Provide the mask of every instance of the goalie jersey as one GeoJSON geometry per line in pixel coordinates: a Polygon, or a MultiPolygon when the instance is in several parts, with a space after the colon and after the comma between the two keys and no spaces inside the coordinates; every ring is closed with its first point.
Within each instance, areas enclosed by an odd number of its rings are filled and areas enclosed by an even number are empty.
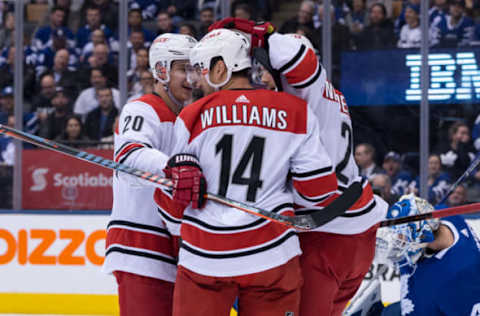
{"type": "MultiPolygon", "coordinates": [[[[327,199],[323,197],[307,198],[299,194],[295,194],[295,202],[300,208],[314,205],[327,206],[345,190],[352,183],[359,180],[359,170],[354,160],[353,151],[353,131],[349,111],[345,98],[341,92],[335,89],[331,83],[327,81],[326,72],[323,68],[309,43],[305,43],[300,36],[275,33],[269,37],[269,55],[272,66],[281,73],[281,78],[285,91],[306,100],[316,116],[319,124],[321,140],[334,166],[338,182],[338,191],[327,199]]],[[[380,198],[373,195],[372,189],[367,180],[363,179],[363,193],[356,203],[343,215],[314,230],[332,233],[345,234],[357,234],[365,231],[385,218],[388,207],[387,203],[380,198]]],[[[305,213],[300,209],[295,212],[300,215],[305,213]]]]}
{"type": "MultiPolygon", "coordinates": [[[[303,195],[309,197],[327,197],[337,191],[337,180],[330,160],[321,142],[317,120],[306,102],[292,95],[265,90],[223,90],[204,97],[183,109],[175,124],[176,145],[173,153],[190,153],[198,157],[208,185],[208,191],[264,209],[288,216],[293,215],[293,197],[290,184],[303,195]],[[286,179],[290,172],[291,180],[286,179]]],[[[298,238],[294,229],[238,210],[208,201],[203,209],[198,210],[187,207],[184,212],[175,214],[174,208],[163,207],[168,199],[168,191],[157,189],[155,198],[168,226],[180,226],[181,244],[179,255],[179,264],[194,272],[204,275],[221,277],[242,275],[260,272],[282,265],[301,253],[298,238]]]]}
{"type": "Polygon", "coordinates": [[[417,315],[480,315],[480,243],[478,238],[462,217],[458,216],[452,216],[442,220],[440,224],[448,226],[454,237],[454,244],[448,248],[444,249],[432,256],[420,259],[415,268],[408,266],[401,267],[401,307],[402,315],[412,316],[417,315]]]}
{"type": "MultiPolygon", "coordinates": [[[[153,200],[153,195],[155,188],[152,183],[137,178],[120,172],[116,172],[113,181],[113,205],[111,217],[107,230],[106,247],[106,256],[103,269],[107,274],[118,270],[135,274],[174,282],[176,274],[176,251],[171,237],[158,213],[157,208],[153,200]]],[[[172,147],[173,127],[176,116],[157,94],[148,94],[126,104],[122,110],[114,135],[115,161],[142,170],[163,176],[162,170],[166,163],[172,147]]]]}

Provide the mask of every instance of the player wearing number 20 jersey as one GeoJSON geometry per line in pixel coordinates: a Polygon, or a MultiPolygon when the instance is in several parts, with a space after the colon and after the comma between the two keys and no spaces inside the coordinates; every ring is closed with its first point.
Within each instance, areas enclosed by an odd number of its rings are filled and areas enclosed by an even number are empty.
{"type": "MultiPolygon", "coordinates": [[[[302,269],[305,278],[300,311],[301,316],[320,315],[340,315],[345,305],[357,290],[373,259],[375,248],[375,234],[377,225],[385,216],[388,206],[382,199],[374,195],[368,182],[363,179],[363,192],[360,198],[345,214],[318,228],[313,232],[304,232],[299,235],[303,253],[301,259],[302,269]]],[[[304,37],[297,35],[285,35],[274,33],[269,38],[269,56],[273,68],[279,70],[285,91],[300,97],[309,102],[319,124],[321,139],[334,166],[338,182],[338,191],[332,196],[312,199],[295,193],[295,202],[298,207],[296,214],[304,214],[300,208],[314,205],[327,206],[347,187],[359,177],[358,167],[353,158],[353,138],[351,121],[345,98],[326,78],[326,71],[319,62],[309,41],[304,37]]]]}
{"type": "MultiPolygon", "coordinates": [[[[155,187],[150,183],[120,172],[115,174],[113,184],[113,203],[111,219],[108,225],[106,244],[106,257],[103,269],[108,273],[113,273],[117,279],[121,316],[136,315],[151,316],[172,315],[173,288],[176,275],[177,249],[176,242],[159,216],[153,197],[155,187]]],[[[188,61],[188,52],[197,41],[189,36],[176,34],[164,34],[156,38],[150,49],[149,58],[153,74],[157,81],[154,87],[155,93],[145,95],[126,104],[122,110],[114,136],[115,155],[114,161],[162,176],[164,167],[173,147],[173,130],[176,114],[191,95],[191,89],[186,88],[185,65],[188,61]]]]}
{"type": "MultiPolygon", "coordinates": [[[[210,77],[227,70],[223,83],[217,86],[220,90],[201,99],[185,108],[180,114],[175,124],[175,144],[174,153],[187,153],[197,156],[208,184],[208,191],[285,215],[293,215],[293,198],[288,177],[289,172],[293,175],[293,187],[306,197],[327,196],[337,191],[337,181],[331,162],[321,142],[318,123],[312,111],[306,102],[292,95],[265,90],[252,90],[244,70],[250,68],[249,46],[242,34],[228,30],[222,29],[208,33],[192,50],[189,60],[210,83],[214,80],[210,77]],[[215,56],[222,59],[211,62],[215,56]]],[[[203,315],[224,315],[237,295],[241,312],[247,315],[297,315],[302,279],[297,258],[301,253],[297,235],[293,229],[231,208],[208,201],[200,211],[187,206],[183,214],[168,213],[170,218],[165,218],[167,225],[181,224],[180,233],[182,240],[179,255],[179,267],[174,297],[174,316],[190,315],[196,312],[203,315]]],[[[161,191],[157,191],[156,201],[161,201],[161,191]]]]}

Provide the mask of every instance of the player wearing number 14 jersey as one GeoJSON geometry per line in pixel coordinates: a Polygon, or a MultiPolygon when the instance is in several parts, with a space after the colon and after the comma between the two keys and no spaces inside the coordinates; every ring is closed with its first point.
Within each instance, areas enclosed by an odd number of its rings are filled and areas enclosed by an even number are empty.
{"type": "MultiPolygon", "coordinates": [[[[241,33],[220,29],[207,34],[191,51],[190,60],[200,78],[219,91],[210,94],[185,108],[180,114],[175,125],[176,144],[173,153],[185,153],[197,156],[211,192],[285,215],[293,215],[293,197],[287,175],[292,173],[294,189],[306,197],[327,196],[337,191],[337,182],[334,170],[320,139],[318,122],[306,102],[292,95],[265,90],[253,90],[248,79],[248,70],[251,66],[248,41],[241,33]]],[[[175,214],[165,208],[167,226],[181,223],[180,234],[182,238],[174,296],[174,316],[201,315],[227,315],[237,295],[242,315],[298,315],[302,278],[298,258],[301,252],[296,232],[290,228],[231,208],[207,201],[204,208],[199,211],[188,206],[182,214],[175,214]]],[[[161,202],[164,191],[156,190],[156,200],[161,202]]]]}

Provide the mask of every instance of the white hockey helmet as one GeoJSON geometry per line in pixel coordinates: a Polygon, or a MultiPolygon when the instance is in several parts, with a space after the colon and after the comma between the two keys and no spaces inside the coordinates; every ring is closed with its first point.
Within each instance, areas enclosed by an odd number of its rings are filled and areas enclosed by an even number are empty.
{"type": "Polygon", "coordinates": [[[188,60],[190,51],[197,43],[197,40],[188,35],[180,34],[165,33],[155,38],[149,50],[149,60],[150,68],[154,78],[165,84],[169,83],[171,65],[173,61],[182,60],[188,60]]]}
{"type": "Polygon", "coordinates": [[[216,29],[206,34],[190,52],[190,64],[195,67],[200,67],[202,73],[205,77],[209,85],[217,89],[226,84],[231,78],[231,74],[251,67],[251,59],[249,54],[250,48],[250,43],[246,37],[237,31],[226,29],[216,29]],[[225,81],[218,84],[213,84],[210,80],[209,75],[212,58],[221,57],[226,65],[228,73],[225,81]]]}

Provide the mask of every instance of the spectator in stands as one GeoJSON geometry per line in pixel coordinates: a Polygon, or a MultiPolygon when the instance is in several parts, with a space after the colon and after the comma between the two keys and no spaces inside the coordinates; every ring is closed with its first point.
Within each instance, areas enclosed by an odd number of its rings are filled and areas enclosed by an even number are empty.
{"type": "Polygon", "coordinates": [[[70,70],[68,66],[70,57],[68,50],[64,49],[60,49],[56,54],[54,59],[52,71],[51,71],[54,77],[57,86],[61,86],[65,91],[68,95],[71,100],[75,99],[78,95],[79,89],[77,71],[70,70]]]}
{"type": "Polygon", "coordinates": [[[393,3],[397,0],[366,0],[365,8],[366,7],[368,11],[372,6],[376,4],[380,4],[383,5],[386,10],[385,13],[385,18],[392,18],[393,12],[393,3]]]}
{"type": "MultiPolygon", "coordinates": [[[[451,181],[449,176],[447,172],[442,172],[441,165],[441,160],[439,155],[435,154],[430,154],[428,161],[428,201],[434,205],[440,202],[450,187],[451,181]]],[[[420,195],[420,177],[418,176],[409,186],[409,191],[414,193],[416,195],[420,195]]]]}
{"type": "Polygon", "coordinates": [[[15,24],[14,16],[14,12],[7,11],[5,14],[4,22],[0,30],[0,49],[4,47],[10,46],[13,45],[14,41],[13,37],[15,24]]]}
{"type": "Polygon", "coordinates": [[[128,70],[132,70],[136,68],[136,65],[137,55],[139,51],[146,48],[145,45],[144,36],[142,32],[138,31],[132,31],[130,34],[129,38],[128,49],[128,70]]]}
{"type": "Polygon", "coordinates": [[[81,68],[82,74],[81,79],[89,77],[91,69],[96,68],[101,68],[106,75],[108,80],[108,85],[112,86],[116,86],[118,83],[118,71],[117,67],[114,63],[114,59],[110,53],[108,45],[100,43],[95,46],[93,50],[93,54],[88,58],[88,67],[81,68]]]}
{"type": "Polygon", "coordinates": [[[54,60],[56,53],[60,50],[64,49],[68,50],[69,56],[68,64],[68,68],[73,71],[77,69],[78,65],[78,60],[75,49],[67,47],[67,39],[62,29],[58,29],[53,31],[52,38],[52,45],[45,48],[38,52],[38,57],[36,71],[38,75],[52,68],[54,64],[54,60]]]}
{"type": "Polygon", "coordinates": [[[40,78],[40,90],[38,94],[34,97],[31,109],[31,111],[36,112],[41,120],[46,119],[47,115],[53,111],[53,106],[51,102],[52,99],[55,94],[56,88],[56,84],[53,75],[50,73],[44,73],[40,78]]]}
{"type": "Polygon", "coordinates": [[[96,140],[113,135],[113,125],[118,114],[118,111],[115,107],[113,101],[113,97],[111,88],[104,87],[97,90],[97,97],[100,106],[88,113],[85,126],[87,136],[92,140],[96,140]]]}
{"type": "Polygon", "coordinates": [[[242,18],[248,20],[252,20],[253,18],[252,19],[253,14],[252,9],[248,4],[244,3],[238,3],[234,8],[232,16],[236,18],[242,18]]]}
{"type": "Polygon", "coordinates": [[[185,22],[181,24],[179,28],[179,34],[183,34],[191,36],[197,39],[197,31],[193,24],[187,23],[185,23],[185,22]]]}
{"type": "Polygon", "coordinates": [[[55,139],[62,134],[66,121],[67,117],[71,114],[71,107],[70,100],[68,96],[65,92],[63,88],[59,86],[56,88],[55,93],[52,99],[52,104],[54,108],[54,111],[48,115],[46,119],[41,122],[39,131],[39,135],[48,139],[55,139]]]}
{"type": "Polygon", "coordinates": [[[369,11],[369,25],[356,37],[356,47],[360,50],[374,50],[394,47],[395,43],[395,39],[393,27],[393,23],[386,17],[386,7],[382,4],[374,4],[369,11]]]}
{"type": "Polygon", "coordinates": [[[139,31],[143,33],[144,37],[145,44],[148,48],[154,39],[154,34],[145,28],[143,26],[143,22],[141,10],[137,9],[133,9],[128,12],[128,24],[129,28],[128,30],[129,34],[133,31],[139,31]]]}
{"type": "Polygon", "coordinates": [[[170,4],[167,9],[168,14],[173,17],[174,25],[184,20],[192,20],[195,18],[198,0],[170,0],[170,4]]]}
{"type": "Polygon", "coordinates": [[[411,182],[412,178],[409,172],[402,170],[402,164],[400,155],[394,151],[390,151],[385,155],[383,164],[383,168],[391,179],[392,187],[391,191],[393,195],[399,197],[407,193],[408,186],[411,182]]]}
{"type": "Polygon", "coordinates": [[[55,140],[56,141],[63,143],[76,148],[82,147],[86,147],[90,146],[88,137],[84,133],[84,128],[82,123],[81,118],[75,115],[71,115],[66,118],[64,128],[62,134],[58,136],[55,140]]]}
{"type": "MultiPolygon", "coordinates": [[[[92,6],[98,6],[102,14],[102,24],[104,24],[111,30],[115,33],[117,33],[118,27],[118,15],[119,17],[118,5],[116,1],[110,0],[85,0],[81,10],[82,14],[82,18],[86,16],[86,9],[92,6]]],[[[87,21],[83,20],[81,25],[85,25],[87,21]]]]}
{"type": "Polygon", "coordinates": [[[155,34],[158,36],[165,33],[178,33],[178,29],[174,24],[173,26],[172,20],[169,13],[164,11],[160,12],[159,12],[156,18],[157,33],[155,34]]]}
{"type": "Polygon", "coordinates": [[[128,99],[128,103],[130,101],[138,98],[145,94],[149,94],[153,93],[153,91],[154,79],[152,74],[149,70],[145,70],[141,72],[140,76],[139,85],[139,89],[133,91],[138,91],[128,99]]]}
{"type": "Polygon", "coordinates": [[[421,0],[406,0],[402,6],[402,10],[400,14],[396,20],[395,21],[394,28],[395,34],[399,35],[400,33],[401,28],[405,25],[406,21],[405,16],[405,12],[406,8],[410,5],[412,5],[420,7],[420,4],[421,0]]]}
{"type": "Polygon", "coordinates": [[[470,164],[472,159],[473,159],[475,150],[471,144],[470,131],[469,127],[464,122],[456,122],[450,127],[448,132],[449,138],[449,143],[440,143],[434,152],[439,154],[441,159],[443,169],[449,174],[451,179],[458,179],[463,174],[470,164]]]}
{"type": "Polygon", "coordinates": [[[465,15],[465,0],[452,0],[449,7],[449,11],[450,15],[446,15],[436,21],[436,22],[432,27],[432,38],[433,36],[432,44],[441,47],[463,47],[468,46],[473,39],[474,29],[474,23],[472,19],[465,15]]]}
{"type": "MultiPolygon", "coordinates": [[[[136,9],[140,10],[141,11],[143,20],[147,21],[153,19],[158,11],[159,1],[157,0],[132,0],[134,1],[129,1],[128,6],[129,10],[136,9]]],[[[168,1],[164,1],[162,2],[166,2],[168,1]]]]}
{"type": "Polygon", "coordinates": [[[110,47],[102,30],[101,29],[97,29],[91,33],[91,40],[84,46],[82,51],[81,52],[79,57],[80,63],[85,63],[87,62],[89,57],[92,56],[93,52],[95,46],[99,44],[105,44],[110,47]]]}
{"type": "MultiPolygon", "coordinates": [[[[0,95],[0,124],[6,124],[8,120],[8,116],[14,114],[14,91],[11,86],[7,86],[1,90],[0,95]]],[[[37,134],[39,126],[39,122],[37,117],[35,113],[25,111],[23,114],[23,124],[24,128],[23,130],[27,132],[33,134],[37,134]]]]}
{"type": "Polygon", "coordinates": [[[131,87],[130,91],[130,95],[138,93],[142,88],[140,82],[142,73],[149,70],[148,55],[148,50],[145,48],[140,48],[134,57],[136,57],[135,68],[128,71],[127,74],[128,81],[131,87]]]}
{"type": "Polygon", "coordinates": [[[408,4],[405,10],[405,18],[406,24],[403,25],[400,31],[400,36],[396,47],[403,48],[411,48],[420,47],[421,43],[421,34],[419,13],[420,11],[420,7],[416,5],[408,4]]]}
{"type": "Polygon", "coordinates": [[[356,146],[355,151],[354,157],[356,162],[359,167],[360,171],[360,175],[365,177],[370,180],[377,174],[385,173],[385,171],[380,167],[376,165],[375,160],[375,151],[374,147],[370,144],[366,143],[362,143],[356,146]]]}
{"type": "Polygon", "coordinates": [[[465,185],[461,184],[460,183],[450,195],[445,203],[440,204],[436,205],[435,209],[442,209],[451,207],[464,205],[467,204],[467,189],[465,185]]]}
{"type": "Polygon", "coordinates": [[[368,18],[369,14],[365,6],[365,0],[353,0],[353,7],[351,13],[345,17],[346,26],[349,27],[350,32],[355,39],[364,29],[368,23],[368,18]]]}
{"type": "MultiPolygon", "coordinates": [[[[313,16],[315,12],[315,5],[313,1],[307,1],[302,1],[302,2],[297,13],[297,16],[286,21],[281,27],[279,31],[281,33],[295,33],[299,25],[303,25],[313,30],[315,29],[313,22],[313,16]]],[[[321,22],[321,17],[320,20],[321,22]]]]}
{"type": "Polygon", "coordinates": [[[81,18],[79,10],[80,8],[81,3],[78,3],[78,1],[73,1],[74,3],[73,4],[71,0],[53,0],[53,5],[61,8],[65,11],[64,26],[68,26],[71,30],[77,30],[80,23],[81,18]]]}
{"type": "MultiPolygon", "coordinates": [[[[107,87],[107,78],[105,72],[100,68],[92,68],[90,78],[91,87],[86,89],[81,92],[79,96],[75,102],[73,112],[84,117],[91,111],[97,108],[99,104],[97,96],[97,90],[107,87]]],[[[113,98],[115,106],[120,110],[120,97],[118,89],[112,89],[113,98]]]]}
{"type": "Polygon", "coordinates": [[[207,32],[208,34],[208,27],[215,22],[215,13],[213,8],[209,7],[205,7],[200,10],[200,15],[199,20],[200,18],[199,35],[199,39],[201,39],[207,32]]]}
{"type": "MultiPolygon", "coordinates": [[[[13,138],[6,136],[2,134],[1,136],[0,134],[0,164],[2,165],[13,166],[15,162],[15,147],[13,142],[13,138]]],[[[7,122],[7,126],[14,128],[15,126],[15,119],[13,114],[8,116],[7,122]]],[[[3,188],[2,186],[2,190],[3,192],[3,188]]]]}
{"type": "Polygon", "coordinates": [[[390,206],[394,204],[398,199],[398,196],[393,195],[392,192],[391,184],[391,180],[389,176],[385,174],[377,173],[378,174],[374,174],[370,180],[371,186],[372,184],[372,189],[374,193],[382,197],[389,205],[390,206]]]}
{"type": "Polygon", "coordinates": [[[430,9],[429,12],[429,25],[431,26],[436,24],[448,14],[449,7],[448,2],[448,0],[434,0],[433,5],[430,9]]]}
{"type": "Polygon", "coordinates": [[[86,45],[90,42],[92,42],[92,33],[96,30],[101,30],[105,39],[108,44],[113,38],[113,33],[106,25],[101,23],[101,13],[99,8],[95,6],[91,6],[86,9],[86,20],[87,24],[82,27],[78,30],[76,38],[77,42],[77,53],[80,54],[84,51],[86,45]]]}
{"type": "Polygon", "coordinates": [[[55,7],[51,9],[50,20],[50,24],[46,26],[39,28],[35,34],[32,43],[33,47],[39,51],[49,47],[53,48],[53,34],[60,35],[55,31],[61,31],[66,40],[66,44],[68,48],[75,49],[75,39],[73,34],[71,30],[64,26],[65,13],[64,9],[59,7],[55,7]]]}

